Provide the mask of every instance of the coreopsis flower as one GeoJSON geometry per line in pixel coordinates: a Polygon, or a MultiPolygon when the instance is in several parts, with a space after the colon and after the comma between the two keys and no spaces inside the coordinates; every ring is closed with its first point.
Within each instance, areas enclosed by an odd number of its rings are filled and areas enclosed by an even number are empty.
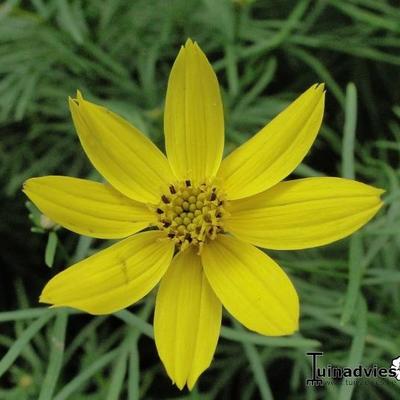
{"type": "Polygon", "coordinates": [[[147,294],[160,282],[156,300],[154,321],[155,339],[158,352],[169,376],[178,387],[191,389],[200,375],[211,363],[220,333],[222,306],[248,329],[263,335],[290,335],[298,329],[299,301],[293,284],[278,264],[256,246],[268,249],[291,250],[320,246],[345,237],[363,226],[381,207],[380,190],[353,180],[330,177],[300,179],[281,182],[298,166],[309,150],[321,125],[324,106],[324,85],[313,85],[253,137],[222,160],[224,141],[224,116],[217,79],[206,57],[197,44],[189,40],[177,56],[168,81],[164,118],[166,156],[138,129],[107,109],[85,100],[80,93],[69,101],[72,117],[82,145],[88,157],[107,183],[99,183],[70,177],[50,176],[28,179],[23,190],[42,212],[57,223],[79,234],[106,239],[125,239],[76,264],[53,277],[43,290],[39,301],[58,307],[68,306],[93,314],[109,314],[130,306],[147,294]]]}

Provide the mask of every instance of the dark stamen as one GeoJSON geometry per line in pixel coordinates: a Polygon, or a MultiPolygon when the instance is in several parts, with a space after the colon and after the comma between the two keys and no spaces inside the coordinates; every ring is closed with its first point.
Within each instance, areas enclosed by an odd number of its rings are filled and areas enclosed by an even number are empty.
{"type": "Polygon", "coordinates": [[[186,187],[190,187],[191,185],[191,181],[189,180],[187,180],[185,181],[186,187]]]}
{"type": "Polygon", "coordinates": [[[164,212],[162,209],[158,208],[156,209],[158,210],[156,210],[158,214],[163,214],[164,212]]]}
{"type": "Polygon", "coordinates": [[[170,184],[169,189],[171,193],[172,194],[176,194],[176,190],[174,186],[172,184],[171,186],[170,184]]]}
{"type": "Polygon", "coordinates": [[[175,236],[175,234],[173,233],[169,233],[168,236],[170,238],[174,238],[175,236]]]}
{"type": "Polygon", "coordinates": [[[162,194],[162,198],[161,196],[163,202],[167,204],[170,203],[170,200],[167,196],[163,195],[162,194]]]}
{"type": "Polygon", "coordinates": [[[172,224],[168,221],[164,221],[163,224],[163,226],[167,228],[168,227],[172,224]]]}
{"type": "Polygon", "coordinates": [[[223,215],[219,212],[217,212],[216,215],[217,218],[219,218],[223,215]]]}
{"type": "Polygon", "coordinates": [[[215,193],[213,193],[215,192],[211,193],[210,197],[210,201],[214,201],[216,198],[217,197],[215,193]]]}

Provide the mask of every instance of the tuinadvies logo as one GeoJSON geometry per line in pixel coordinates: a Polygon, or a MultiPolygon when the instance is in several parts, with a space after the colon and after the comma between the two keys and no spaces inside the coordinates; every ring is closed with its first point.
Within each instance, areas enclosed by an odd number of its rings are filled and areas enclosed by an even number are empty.
{"type": "Polygon", "coordinates": [[[353,367],[340,367],[329,364],[322,367],[318,366],[318,358],[323,356],[324,352],[308,352],[305,354],[311,358],[312,374],[311,378],[306,379],[306,386],[322,386],[328,383],[331,384],[340,383],[333,380],[349,378],[347,379],[366,378],[386,378],[388,377],[400,380],[400,356],[392,360],[392,364],[389,368],[379,367],[376,365],[369,366],[367,367],[360,365],[353,367]]]}

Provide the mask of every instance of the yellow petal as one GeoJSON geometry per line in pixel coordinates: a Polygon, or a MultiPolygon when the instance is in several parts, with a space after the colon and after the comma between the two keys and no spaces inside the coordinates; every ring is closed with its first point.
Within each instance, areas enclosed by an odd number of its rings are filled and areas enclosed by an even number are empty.
{"type": "Polygon", "coordinates": [[[356,181],[338,178],[326,177],[301,179],[283,182],[264,192],[254,196],[230,202],[229,209],[231,216],[226,220],[224,225],[227,230],[239,238],[243,240],[265,248],[286,250],[308,248],[326,244],[345,237],[351,234],[369,221],[376,213],[382,205],[380,198],[381,190],[356,181]]]}
{"type": "Polygon", "coordinates": [[[148,293],[159,281],[166,271],[172,259],[174,248],[173,242],[165,239],[159,231],[150,231],[134,235],[68,268],[51,279],[44,288],[40,298],[40,302],[52,304],[57,307],[66,306],[78,309],[93,314],[109,314],[130,306],[148,293]]]}
{"type": "Polygon", "coordinates": [[[39,209],[44,214],[54,221],[70,230],[80,234],[98,238],[123,238],[146,228],[151,222],[155,222],[153,214],[144,204],[137,202],[126,197],[108,185],[81,179],[62,176],[48,176],[37,178],[31,178],[25,182],[23,190],[28,197],[39,209]]]}
{"type": "Polygon", "coordinates": [[[208,284],[203,272],[200,257],[190,248],[175,257],[168,271],[161,282],[156,302],[154,325],[156,346],[161,359],[170,377],[181,390],[186,383],[191,390],[200,375],[210,364],[217,344],[221,323],[221,304],[208,284]]]}
{"type": "Polygon", "coordinates": [[[142,202],[158,203],[163,190],[164,186],[172,181],[172,174],[167,159],[162,153],[143,133],[123,119],[105,108],[86,101],[78,92],[78,98],[69,100],[72,117],[82,145],[87,155],[95,167],[111,185],[130,198],[142,202]]]}
{"type": "Polygon", "coordinates": [[[306,155],[315,139],[322,121],[324,106],[324,85],[314,85],[305,92],[253,137],[230,154],[222,163],[218,175],[224,182],[224,186],[228,199],[239,199],[259,193],[271,187],[289,175],[298,165],[306,155]]]}
{"type": "Polygon", "coordinates": [[[202,252],[202,261],[205,274],[212,288],[226,309],[247,328],[261,334],[274,336],[291,334],[298,329],[299,307],[298,297],[295,289],[285,272],[270,258],[260,250],[251,245],[229,236],[219,235],[217,239],[205,245],[202,252]]]}
{"type": "Polygon", "coordinates": [[[198,183],[215,176],[220,164],[222,157],[224,138],[224,127],[223,110],[217,78],[205,55],[196,43],[189,40],[181,49],[172,68],[169,79],[165,105],[164,124],[167,155],[172,169],[179,180],[191,179],[198,183]]]}

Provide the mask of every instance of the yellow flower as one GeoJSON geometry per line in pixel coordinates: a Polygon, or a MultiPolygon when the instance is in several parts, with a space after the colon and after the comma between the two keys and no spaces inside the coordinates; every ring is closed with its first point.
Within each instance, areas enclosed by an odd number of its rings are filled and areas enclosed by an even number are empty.
{"type": "Polygon", "coordinates": [[[103,184],[69,177],[51,176],[28,179],[23,190],[42,212],[57,223],[79,234],[106,239],[128,238],[64,270],[49,281],[41,294],[40,301],[59,307],[68,306],[94,314],[108,314],[132,305],[148,293],[161,281],[156,300],[154,323],[156,347],[169,375],[179,388],[192,388],[199,376],[211,363],[220,331],[222,305],[247,328],[263,335],[288,335],[298,330],[299,304],[295,288],[283,270],[257,246],[269,249],[293,250],[320,246],[345,237],[363,226],[381,207],[380,190],[356,181],[327,177],[281,181],[295,169],[309,151],[321,124],[324,106],[324,85],[313,85],[252,138],[222,160],[224,137],[223,109],[217,79],[206,57],[197,44],[188,40],[177,56],[169,78],[164,117],[166,156],[136,128],[105,108],[86,101],[78,91],[77,99],[70,99],[70,109],[82,145],[90,160],[108,183],[103,184]],[[153,228],[137,234],[147,227],[153,228]]]}

